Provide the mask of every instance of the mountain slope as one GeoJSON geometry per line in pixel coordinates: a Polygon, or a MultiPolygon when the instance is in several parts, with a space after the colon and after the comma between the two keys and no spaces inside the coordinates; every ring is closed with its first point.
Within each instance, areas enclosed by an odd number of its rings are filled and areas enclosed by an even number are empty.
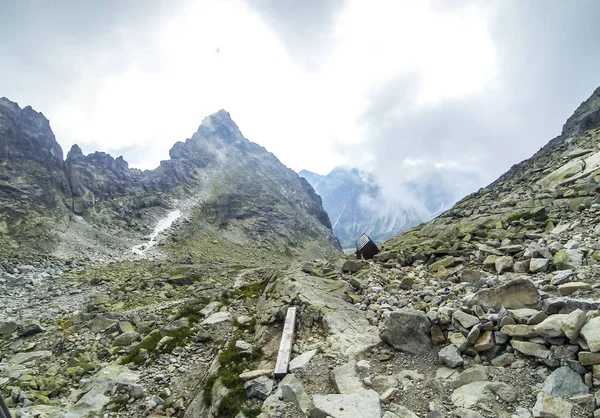
{"type": "MultiPolygon", "coordinates": [[[[422,262],[430,264],[450,256],[456,259],[446,261],[452,266],[467,264],[471,262],[482,263],[491,255],[512,257],[517,261],[525,255],[527,247],[540,240],[548,245],[559,236],[562,229],[579,231],[593,229],[598,221],[598,193],[600,189],[600,153],[598,147],[600,136],[600,88],[576,110],[564,126],[561,135],[552,140],[532,157],[516,165],[490,185],[464,198],[451,209],[430,222],[419,226],[388,241],[383,246],[386,251],[380,258],[405,265],[422,262]]],[[[529,270],[527,266],[518,264],[510,269],[529,270]]]]}
{"type": "Polygon", "coordinates": [[[251,256],[254,250],[266,250],[288,255],[304,253],[315,255],[336,254],[340,245],[332,234],[329,219],[321,204],[321,200],[306,181],[280,163],[274,155],[244,138],[227,112],[221,111],[204,119],[197,132],[188,141],[176,143],[170,151],[171,160],[163,161],[157,169],[143,172],[129,167],[126,161],[98,151],[85,157],[78,146],[73,146],[63,163],[62,150],[56,141],[46,118],[29,107],[22,109],[4,97],[0,102],[0,163],[3,167],[0,231],[4,247],[45,251],[55,250],[59,255],[71,255],[86,249],[91,253],[127,251],[133,244],[142,242],[160,220],[177,209],[183,215],[174,227],[175,239],[165,240],[165,249],[184,257],[209,257],[217,255],[230,245],[251,256]],[[214,241],[221,241],[216,253],[207,248],[215,249],[214,241]]]}

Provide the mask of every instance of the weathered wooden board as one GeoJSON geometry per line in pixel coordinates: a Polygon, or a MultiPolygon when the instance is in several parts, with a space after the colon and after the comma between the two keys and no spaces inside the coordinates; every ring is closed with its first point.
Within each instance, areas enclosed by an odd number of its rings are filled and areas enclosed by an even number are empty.
{"type": "Polygon", "coordinates": [[[296,307],[288,307],[281,340],[274,375],[275,378],[284,378],[288,372],[289,363],[291,358],[292,348],[294,337],[296,314],[296,307]]]}

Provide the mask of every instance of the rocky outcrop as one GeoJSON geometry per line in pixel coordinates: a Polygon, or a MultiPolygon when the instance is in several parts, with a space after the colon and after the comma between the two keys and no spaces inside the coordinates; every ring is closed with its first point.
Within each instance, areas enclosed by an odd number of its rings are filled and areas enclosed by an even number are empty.
{"type": "Polygon", "coordinates": [[[0,163],[3,167],[0,183],[0,247],[49,251],[61,240],[64,247],[76,247],[79,253],[84,250],[86,240],[80,235],[93,236],[104,233],[107,241],[114,237],[112,244],[121,254],[125,249],[119,240],[125,237],[140,240],[152,230],[158,219],[175,209],[182,211],[187,224],[178,230],[176,239],[169,242],[176,256],[206,254],[201,250],[216,239],[222,239],[234,246],[272,251],[287,256],[305,254],[320,256],[337,253],[341,247],[331,232],[331,224],[318,196],[306,181],[280,163],[274,155],[245,138],[227,112],[221,111],[204,119],[197,132],[184,142],[177,142],[170,151],[171,159],[162,162],[156,170],[146,171],[131,169],[122,157],[115,158],[103,152],[96,152],[85,156],[77,145],[72,146],[64,162],[61,148],[54,138],[47,119],[29,107],[22,109],[15,103],[3,98],[0,102],[0,163]],[[81,217],[68,222],[71,214],[81,217]]]}

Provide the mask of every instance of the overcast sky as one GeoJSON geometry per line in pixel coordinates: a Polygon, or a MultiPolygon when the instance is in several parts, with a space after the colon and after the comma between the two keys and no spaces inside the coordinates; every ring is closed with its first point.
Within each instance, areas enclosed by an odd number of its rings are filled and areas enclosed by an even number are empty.
{"type": "Polygon", "coordinates": [[[600,0],[401,1],[357,0],[151,0],[57,1],[29,0],[0,0],[0,95],[45,113],[65,153],[77,142],[86,153],[101,150],[125,157],[133,167],[154,168],[176,141],[191,137],[204,117],[222,108],[228,110],[246,137],[273,152],[283,163],[297,171],[305,169],[324,174],[340,163],[373,170],[390,192],[399,180],[436,167],[472,172],[478,186],[489,183],[513,164],[531,155],[559,132],[564,122],[600,83],[600,0]]]}

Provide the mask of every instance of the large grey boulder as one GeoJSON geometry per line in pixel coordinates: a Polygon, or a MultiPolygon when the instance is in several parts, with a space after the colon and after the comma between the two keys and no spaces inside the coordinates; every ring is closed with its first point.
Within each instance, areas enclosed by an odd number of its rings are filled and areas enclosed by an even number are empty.
{"type": "Polygon", "coordinates": [[[270,395],[273,389],[274,384],[273,380],[266,377],[267,376],[262,376],[255,379],[245,382],[244,387],[245,391],[249,398],[254,398],[264,400],[270,395]]]}
{"type": "Polygon", "coordinates": [[[572,416],[573,405],[565,400],[563,399],[554,397],[543,392],[539,392],[537,399],[532,411],[534,418],[563,418],[572,416]]]}
{"type": "Polygon", "coordinates": [[[470,408],[477,406],[480,403],[493,402],[497,397],[506,402],[512,402],[516,400],[517,394],[514,388],[505,383],[501,382],[475,381],[457,388],[452,394],[451,399],[455,407],[470,408]]]}
{"type": "Polygon", "coordinates": [[[391,313],[386,322],[379,335],[381,340],[393,347],[395,350],[407,352],[413,354],[418,354],[431,348],[430,323],[427,317],[423,312],[411,309],[403,309],[391,313]]]}
{"type": "Polygon", "coordinates": [[[310,418],[355,418],[360,417],[367,418],[377,418],[381,417],[381,410],[379,396],[374,390],[362,390],[349,394],[314,395],[313,400],[314,406],[310,414],[310,418]]]}
{"type": "Polygon", "coordinates": [[[583,257],[583,252],[578,249],[562,249],[557,252],[554,256],[553,261],[557,269],[562,270],[573,269],[582,265],[583,257]]]}
{"type": "Polygon", "coordinates": [[[305,352],[291,360],[289,364],[289,371],[292,372],[303,369],[305,368],[316,354],[318,350],[310,350],[305,352]]]}
{"type": "Polygon", "coordinates": [[[565,314],[557,314],[550,316],[540,323],[534,326],[535,332],[542,337],[547,338],[553,338],[564,337],[564,333],[561,328],[561,322],[568,316],[565,314]]]}
{"type": "Polygon", "coordinates": [[[542,391],[554,397],[563,398],[568,398],[577,395],[588,394],[588,388],[583,381],[580,375],[567,366],[563,366],[551,373],[545,381],[542,391]]]}
{"type": "Polygon", "coordinates": [[[497,311],[503,307],[508,309],[533,308],[537,306],[540,300],[540,296],[534,284],[529,279],[523,278],[517,278],[491,289],[484,289],[465,299],[465,301],[469,306],[479,305],[485,310],[491,309],[497,311]]]}
{"type": "Polygon", "coordinates": [[[450,345],[443,348],[439,351],[439,362],[449,367],[454,368],[461,366],[464,362],[463,358],[461,357],[459,349],[455,345],[450,345]]]}
{"type": "Polygon", "coordinates": [[[561,321],[560,326],[565,335],[572,341],[576,341],[578,339],[581,328],[585,325],[587,318],[585,312],[579,309],[577,309],[569,314],[561,321]]]}

